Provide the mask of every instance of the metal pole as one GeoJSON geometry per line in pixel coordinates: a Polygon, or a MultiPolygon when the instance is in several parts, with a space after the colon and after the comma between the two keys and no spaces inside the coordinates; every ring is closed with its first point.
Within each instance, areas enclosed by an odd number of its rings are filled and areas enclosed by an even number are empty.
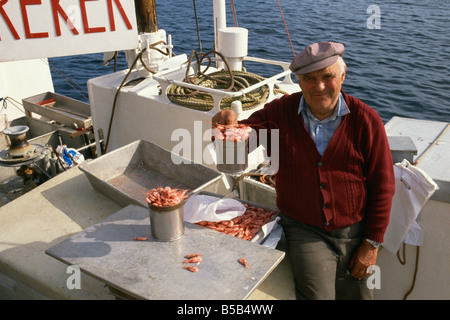
{"type": "Polygon", "coordinates": [[[198,40],[199,44],[199,52],[202,52],[202,47],[201,43],[199,27],[197,13],[196,6],[196,2],[197,1],[193,0],[193,4],[195,16],[197,31],[198,40]]]}
{"type": "Polygon", "coordinates": [[[139,33],[155,33],[158,29],[157,25],[156,4],[156,0],[135,0],[135,5],[137,24],[139,33]]]}
{"type": "Polygon", "coordinates": [[[220,47],[218,41],[218,30],[219,30],[226,27],[226,9],[225,0],[214,0],[213,3],[214,21],[215,49],[215,50],[220,52],[220,47]]]}
{"type": "MultiPolygon", "coordinates": [[[[226,27],[226,7],[225,0],[214,0],[213,2],[214,24],[214,36],[215,34],[214,43],[214,50],[218,52],[221,52],[221,50],[219,42],[219,30],[226,27]]],[[[217,69],[223,69],[225,65],[221,62],[220,61],[216,62],[216,64],[217,69]]]]}

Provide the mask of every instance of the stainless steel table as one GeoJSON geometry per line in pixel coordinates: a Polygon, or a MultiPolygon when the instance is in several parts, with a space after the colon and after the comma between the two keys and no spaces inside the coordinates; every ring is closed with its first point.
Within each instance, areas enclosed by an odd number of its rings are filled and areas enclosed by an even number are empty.
{"type": "Polygon", "coordinates": [[[271,272],[284,258],[284,252],[240,239],[189,223],[185,223],[185,234],[181,239],[170,242],[155,241],[151,236],[149,213],[148,209],[134,205],[129,205],[94,225],[46,250],[47,254],[69,265],[77,265],[82,271],[104,282],[111,288],[111,292],[124,297],[139,299],[204,300],[211,299],[245,299],[271,272]],[[204,260],[198,265],[198,272],[193,273],[183,268],[184,255],[199,252],[204,260]],[[243,267],[237,260],[242,257],[248,261],[250,268],[243,267]],[[135,241],[134,237],[148,237],[147,241],[135,241]]]}

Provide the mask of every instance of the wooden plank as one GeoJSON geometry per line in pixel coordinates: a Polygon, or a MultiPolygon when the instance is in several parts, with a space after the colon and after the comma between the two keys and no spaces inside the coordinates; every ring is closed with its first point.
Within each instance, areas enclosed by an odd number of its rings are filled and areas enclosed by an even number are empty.
{"type": "Polygon", "coordinates": [[[269,248],[189,223],[185,223],[185,234],[181,239],[170,242],[157,241],[151,238],[149,209],[134,205],[129,205],[111,216],[47,250],[47,254],[69,265],[76,265],[85,272],[103,281],[115,290],[138,299],[202,299],[245,299],[270,273],[284,257],[284,252],[269,248]],[[202,253],[203,260],[198,266],[198,272],[193,273],[183,268],[184,255],[193,253],[202,253]],[[250,268],[243,267],[238,261],[242,256],[248,261],[250,268]],[[148,237],[148,241],[134,241],[134,237],[148,237]]]}

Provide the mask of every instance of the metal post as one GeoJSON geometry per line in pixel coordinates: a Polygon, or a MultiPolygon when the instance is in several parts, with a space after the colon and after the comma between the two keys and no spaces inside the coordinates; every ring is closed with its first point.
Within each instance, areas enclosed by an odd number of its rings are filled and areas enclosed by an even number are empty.
{"type": "MultiPolygon", "coordinates": [[[[219,35],[218,29],[219,30],[226,27],[226,7],[225,0],[215,0],[213,1],[214,23],[214,36],[215,34],[214,43],[215,47],[214,49],[219,52],[221,52],[221,48],[220,48],[218,39],[219,35]]],[[[220,69],[224,67],[223,63],[219,61],[216,62],[216,67],[220,69]]]]}
{"type": "Polygon", "coordinates": [[[214,23],[215,45],[215,50],[220,52],[220,49],[218,43],[218,30],[222,29],[222,28],[226,27],[226,11],[225,0],[214,0],[213,4],[214,18],[214,23]]]}
{"type": "Polygon", "coordinates": [[[157,25],[156,4],[156,0],[135,0],[136,17],[137,21],[138,33],[155,33],[158,29],[157,25]]]}

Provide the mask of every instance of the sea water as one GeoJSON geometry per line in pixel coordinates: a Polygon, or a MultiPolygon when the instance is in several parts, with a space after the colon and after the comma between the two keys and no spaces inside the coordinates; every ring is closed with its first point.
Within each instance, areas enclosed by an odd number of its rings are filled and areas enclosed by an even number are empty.
{"type": "MultiPolygon", "coordinates": [[[[248,55],[274,60],[290,62],[294,56],[306,46],[317,41],[334,41],[343,43],[346,50],[344,56],[347,66],[347,73],[343,88],[345,92],[362,100],[375,109],[385,123],[395,116],[450,122],[450,116],[450,38],[449,34],[450,0],[405,1],[387,0],[356,1],[352,0],[279,0],[283,16],[276,0],[234,0],[235,20],[230,1],[226,1],[227,7],[227,26],[239,26],[249,30],[248,55]]],[[[158,28],[172,35],[175,55],[185,53],[189,56],[192,50],[207,52],[213,49],[214,39],[212,1],[195,0],[199,27],[200,41],[197,32],[193,1],[179,0],[156,1],[158,28]]],[[[84,101],[88,100],[86,85],[88,79],[113,72],[113,63],[103,67],[103,53],[49,59],[56,92],[84,101]]],[[[246,66],[250,71],[267,77],[281,71],[259,64],[246,66]]],[[[123,51],[118,53],[117,70],[127,69],[123,51]]]]}

